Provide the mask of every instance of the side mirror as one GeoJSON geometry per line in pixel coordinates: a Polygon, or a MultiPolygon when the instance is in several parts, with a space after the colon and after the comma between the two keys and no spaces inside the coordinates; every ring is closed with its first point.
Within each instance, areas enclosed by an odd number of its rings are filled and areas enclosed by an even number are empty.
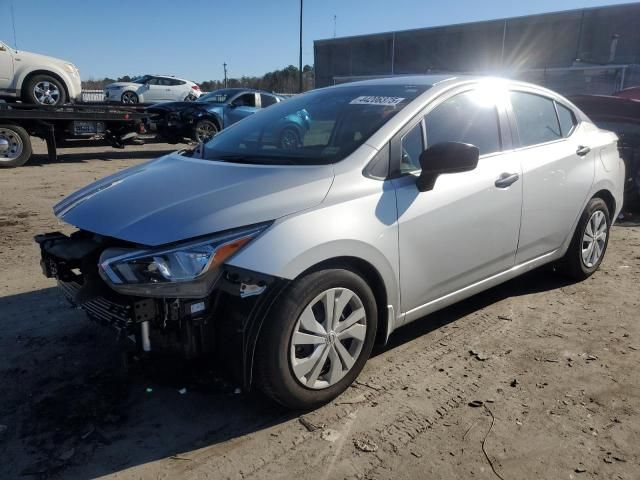
{"type": "Polygon", "coordinates": [[[418,190],[422,192],[432,190],[435,184],[437,177],[441,174],[456,173],[474,170],[478,164],[479,154],[479,150],[476,146],[468,144],[456,142],[442,142],[434,145],[428,148],[421,154],[419,159],[422,170],[420,175],[416,183],[418,190]]]}
{"type": "Polygon", "coordinates": [[[6,51],[6,47],[2,44],[0,44],[0,51],[6,51]]]}
{"type": "Polygon", "coordinates": [[[239,107],[237,106],[239,105],[234,102],[230,102],[228,105],[229,108],[233,109],[239,107]]]}

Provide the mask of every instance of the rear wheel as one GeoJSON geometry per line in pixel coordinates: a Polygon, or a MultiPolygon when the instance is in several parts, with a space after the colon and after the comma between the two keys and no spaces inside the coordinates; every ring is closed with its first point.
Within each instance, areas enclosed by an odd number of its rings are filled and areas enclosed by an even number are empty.
{"type": "Polygon", "coordinates": [[[302,409],[312,408],[327,403],[343,392],[357,377],[369,357],[374,342],[377,325],[377,310],[373,293],[365,281],[356,273],[342,269],[330,269],[312,273],[295,281],[283,295],[269,318],[260,337],[255,365],[257,380],[263,392],[277,402],[289,408],[302,409]]]}
{"type": "Polygon", "coordinates": [[[294,150],[300,148],[302,145],[301,137],[297,129],[293,127],[285,127],[280,135],[280,148],[283,150],[294,150]]]}
{"type": "Polygon", "coordinates": [[[218,132],[218,128],[216,124],[210,120],[204,119],[198,121],[194,127],[193,138],[196,142],[202,143],[206,142],[215,136],[218,132]]]}
{"type": "Polygon", "coordinates": [[[32,151],[29,135],[25,129],[16,125],[0,125],[0,167],[16,167],[25,164],[30,158],[32,151]]]}
{"type": "Polygon", "coordinates": [[[600,198],[591,198],[582,214],[568,250],[558,266],[561,272],[578,280],[586,279],[598,269],[604,257],[609,240],[610,218],[610,213],[605,201],[600,198]]]}
{"type": "Polygon", "coordinates": [[[61,105],[66,102],[66,94],[63,83],[59,80],[49,75],[36,75],[27,82],[23,99],[27,103],[52,106],[61,105]]]}

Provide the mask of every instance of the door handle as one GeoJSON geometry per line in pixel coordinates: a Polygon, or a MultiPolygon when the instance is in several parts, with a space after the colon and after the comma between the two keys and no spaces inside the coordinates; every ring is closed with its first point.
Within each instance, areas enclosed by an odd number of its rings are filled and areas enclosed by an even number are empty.
{"type": "Polygon", "coordinates": [[[519,180],[519,173],[502,173],[495,182],[495,186],[499,188],[506,188],[514,183],[519,180]]]}
{"type": "Polygon", "coordinates": [[[584,156],[588,154],[591,150],[590,147],[586,146],[579,146],[576,152],[577,155],[580,156],[584,156]]]}

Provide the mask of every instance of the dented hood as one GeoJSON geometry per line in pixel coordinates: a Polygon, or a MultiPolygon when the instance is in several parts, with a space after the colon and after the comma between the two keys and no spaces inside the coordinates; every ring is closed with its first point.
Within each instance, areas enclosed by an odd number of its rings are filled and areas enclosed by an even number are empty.
{"type": "Polygon", "coordinates": [[[299,166],[250,165],[195,159],[175,153],[120,172],[93,183],[64,199],[53,208],[58,218],[83,230],[145,245],[154,246],[175,242],[230,229],[276,219],[318,205],[325,197],[334,178],[331,165],[299,166]]]}

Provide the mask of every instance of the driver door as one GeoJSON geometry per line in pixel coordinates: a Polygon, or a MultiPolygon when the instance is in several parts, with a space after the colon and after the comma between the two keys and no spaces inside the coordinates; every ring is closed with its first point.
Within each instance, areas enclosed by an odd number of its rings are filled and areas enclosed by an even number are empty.
{"type": "Polygon", "coordinates": [[[225,107],[224,118],[224,126],[226,127],[243,119],[251,115],[257,111],[257,104],[256,93],[250,92],[249,93],[245,93],[238,96],[234,99],[225,107]]]}
{"type": "Polygon", "coordinates": [[[9,48],[0,42],[0,90],[7,89],[11,88],[14,73],[13,56],[9,48]]]}
{"type": "Polygon", "coordinates": [[[518,158],[510,153],[510,138],[503,132],[509,132],[504,108],[496,102],[487,103],[486,97],[476,96],[473,90],[453,94],[433,107],[426,116],[415,120],[402,131],[391,143],[391,152],[397,176],[393,181],[396,188],[399,234],[401,303],[406,323],[430,312],[430,303],[513,267],[517,248],[520,224],[522,197],[522,181],[514,181],[506,186],[498,181],[507,174],[522,174],[518,158]],[[477,166],[473,171],[440,175],[431,191],[419,192],[415,181],[420,173],[419,156],[427,146],[448,141],[473,144],[480,149],[480,158],[477,166]]]}

